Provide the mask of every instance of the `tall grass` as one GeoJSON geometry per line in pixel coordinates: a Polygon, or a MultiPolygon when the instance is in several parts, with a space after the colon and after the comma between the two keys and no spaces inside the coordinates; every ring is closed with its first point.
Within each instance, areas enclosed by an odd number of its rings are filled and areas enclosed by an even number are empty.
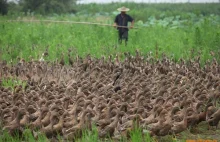
{"type": "Polygon", "coordinates": [[[94,124],[91,131],[87,130],[84,131],[81,139],[80,139],[76,142],[98,142],[99,140],[98,131],[96,126],[95,128],[94,124]]]}
{"type": "Polygon", "coordinates": [[[165,27],[158,25],[144,26],[140,26],[139,29],[131,29],[129,32],[129,39],[128,46],[120,45],[117,44],[118,38],[117,30],[112,27],[105,27],[93,25],[66,24],[44,23],[13,23],[1,22],[0,25],[0,56],[1,60],[15,61],[18,56],[25,59],[29,59],[31,55],[35,60],[40,58],[41,54],[45,51],[46,47],[49,47],[49,55],[46,60],[55,60],[56,58],[60,58],[62,52],[67,53],[67,49],[70,48],[74,51],[74,55],[79,54],[80,56],[84,56],[89,53],[93,56],[98,57],[115,53],[128,51],[134,54],[134,49],[139,49],[144,54],[147,52],[155,52],[155,46],[158,45],[159,54],[165,53],[169,56],[173,56],[176,58],[183,58],[190,59],[189,54],[191,49],[197,50],[201,50],[202,60],[206,60],[211,57],[209,53],[211,50],[217,53],[220,48],[220,41],[219,37],[220,29],[219,25],[213,24],[211,19],[206,18],[198,24],[194,26],[170,28],[169,26],[165,27]]]}
{"type": "Polygon", "coordinates": [[[26,83],[27,85],[26,81],[25,81],[15,78],[10,77],[6,78],[2,77],[4,78],[1,78],[1,86],[2,86],[6,88],[10,88],[12,92],[13,91],[15,91],[13,90],[17,87],[15,86],[21,86],[23,90],[24,88],[25,90],[26,83]]]}
{"type": "MultiPolygon", "coordinates": [[[[0,135],[0,142],[18,142],[22,141],[33,142],[46,142],[51,140],[47,138],[46,135],[39,132],[35,132],[38,133],[37,137],[35,138],[31,130],[29,129],[25,129],[22,136],[16,135],[13,137],[6,131],[2,131],[0,135]]],[[[121,137],[120,142],[156,142],[156,140],[155,139],[150,137],[149,134],[147,134],[143,136],[142,131],[140,128],[136,128],[130,132],[130,138],[125,138],[121,137]]],[[[112,141],[112,142],[116,140],[114,140],[110,138],[102,139],[100,139],[98,135],[98,131],[96,127],[94,126],[93,126],[91,131],[87,130],[83,131],[83,133],[82,137],[75,140],[77,142],[95,142],[112,141]]],[[[59,141],[68,141],[63,139],[61,135],[60,137],[59,135],[53,138],[56,139],[59,141]]]]}

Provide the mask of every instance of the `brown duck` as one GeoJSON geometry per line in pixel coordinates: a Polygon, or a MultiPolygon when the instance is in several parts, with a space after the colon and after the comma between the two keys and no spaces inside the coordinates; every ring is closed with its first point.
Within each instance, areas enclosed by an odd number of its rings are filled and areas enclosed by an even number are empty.
{"type": "Polygon", "coordinates": [[[207,119],[207,123],[208,121],[209,126],[215,126],[217,130],[217,128],[220,120],[220,109],[219,109],[207,119]]]}
{"type": "Polygon", "coordinates": [[[15,135],[17,131],[18,132],[20,133],[18,134],[21,134],[23,130],[23,129],[20,124],[20,121],[26,113],[25,109],[19,109],[19,110],[16,117],[14,121],[13,121],[8,125],[4,127],[3,126],[3,130],[7,130],[11,135],[15,135]]]}

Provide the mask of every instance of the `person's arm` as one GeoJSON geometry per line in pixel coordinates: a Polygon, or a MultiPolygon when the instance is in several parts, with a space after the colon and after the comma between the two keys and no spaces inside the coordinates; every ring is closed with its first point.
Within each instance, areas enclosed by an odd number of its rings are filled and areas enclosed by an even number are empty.
{"type": "Polygon", "coordinates": [[[134,21],[133,19],[129,28],[131,28],[131,30],[134,26],[134,21]]]}
{"type": "Polygon", "coordinates": [[[117,26],[117,23],[115,21],[113,25],[116,29],[117,26]]]}
{"type": "Polygon", "coordinates": [[[131,30],[134,26],[134,20],[130,15],[126,15],[128,16],[128,22],[131,22],[131,24],[129,28],[131,28],[131,30]]]}
{"type": "Polygon", "coordinates": [[[113,26],[116,28],[118,26],[117,22],[118,24],[118,19],[116,15],[113,26]]]}

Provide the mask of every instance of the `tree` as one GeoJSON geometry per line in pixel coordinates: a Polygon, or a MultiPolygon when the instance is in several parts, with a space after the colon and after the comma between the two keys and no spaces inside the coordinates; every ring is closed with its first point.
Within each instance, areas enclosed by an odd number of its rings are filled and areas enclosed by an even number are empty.
{"type": "Polygon", "coordinates": [[[54,13],[60,14],[63,13],[75,12],[74,8],[72,7],[76,4],[76,0],[20,0],[19,4],[23,6],[23,11],[26,12],[34,12],[39,13],[44,15],[54,13]]]}
{"type": "Polygon", "coordinates": [[[7,0],[0,0],[0,14],[5,15],[6,15],[8,11],[8,7],[7,0]]]}

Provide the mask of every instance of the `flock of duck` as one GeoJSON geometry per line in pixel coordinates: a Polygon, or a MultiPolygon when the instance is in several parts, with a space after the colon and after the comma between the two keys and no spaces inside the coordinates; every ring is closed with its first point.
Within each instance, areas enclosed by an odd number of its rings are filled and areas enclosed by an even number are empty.
{"type": "Polygon", "coordinates": [[[81,135],[83,130],[90,129],[95,124],[100,138],[108,137],[109,136],[115,138],[122,136],[129,136],[130,131],[132,131],[136,125],[141,128],[148,130],[151,135],[163,136],[171,134],[177,134],[189,128],[193,128],[203,121],[207,122],[208,126],[217,128],[220,120],[220,66],[215,59],[207,61],[203,67],[200,66],[200,58],[187,61],[180,59],[178,63],[170,59],[164,55],[161,60],[155,58],[150,54],[143,56],[136,50],[136,55],[132,56],[129,52],[124,53],[125,59],[120,61],[119,55],[114,58],[110,55],[107,59],[103,57],[99,59],[87,55],[84,59],[78,56],[74,59],[69,56],[69,65],[64,65],[64,58],[60,61],[52,62],[32,60],[28,61],[22,59],[15,65],[10,65],[3,60],[0,64],[0,118],[3,129],[8,131],[12,135],[17,131],[22,133],[25,127],[30,128],[34,133],[39,132],[44,132],[48,138],[59,134],[65,139],[75,139],[81,135]],[[13,87],[3,87],[3,79],[16,78],[25,82],[25,87],[19,84],[13,87]]]}

